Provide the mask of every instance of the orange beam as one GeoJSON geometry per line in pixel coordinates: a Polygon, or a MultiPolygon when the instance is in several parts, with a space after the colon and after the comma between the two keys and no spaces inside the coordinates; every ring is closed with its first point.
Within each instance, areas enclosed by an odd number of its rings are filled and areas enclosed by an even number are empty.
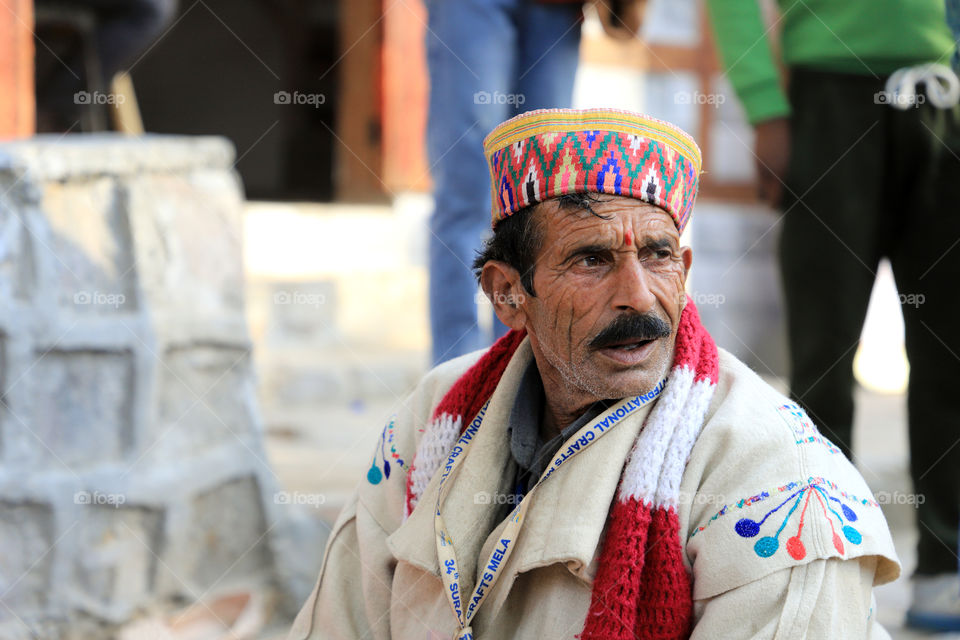
{"type": "Polygon", "coordinates": [[[34,52],[33,27],[33,0],[3,0],[0,5],[0,140],[29,137],[35,133],[34,52]]]}
{"type": "Polygon", "coordinates": [[[422,0],[406,0],[391,5],[384,15],[383,85],[384,97],[383,130],[384,180],[391,190],[429,191],[430,178],[425,149],[425,143],[429,81],[426,63],[426,36],[427,12],[422,0]]]}
{"type": "Polygon", "coordinates": [[[336,198],[341,201],[364,202],[383,202],[388,198],[383,180],[382,129],[382,68],[383,4],[381,0],[339,0],[341,49],[337,67],[339,86],[337,101],[337,119],[335,167],[335,182],[336,198]]]}

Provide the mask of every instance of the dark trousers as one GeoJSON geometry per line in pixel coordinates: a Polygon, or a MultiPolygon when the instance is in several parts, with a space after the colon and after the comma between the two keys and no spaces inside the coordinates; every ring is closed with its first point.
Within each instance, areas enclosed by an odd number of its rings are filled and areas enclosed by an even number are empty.
{"type": "Polygon", "coordinates": [[[853,362],[879,259],[889,258],[901,298],[910,371],[908,393],[910,469],[915,491],[924,501],[917,509],[919,536],[917,574],[957,572],[960,477],[960,193],[960,109],[938,110],[926,103],[903,112],[875,99],[887,79],[793,68],[790,86],[792,150],[786,190],[780,259],[786,301],[792,369],[791,394],[826,434],[850,457],[853,410],[853,362]]]}

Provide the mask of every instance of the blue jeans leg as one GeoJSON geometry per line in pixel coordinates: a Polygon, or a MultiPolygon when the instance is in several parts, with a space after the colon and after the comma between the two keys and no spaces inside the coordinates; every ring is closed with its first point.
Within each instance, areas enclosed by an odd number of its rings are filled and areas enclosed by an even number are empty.
{"type": "MultiPolygon", "coordinates": [[[[429,223],[430,320],[433,341],[432,358],[434,364],[489,345],[490,339],[479,328],[477,316],[477,284],[471,266],[489,231],[490,209],[489,176],[481,140],[500,122],[527,109],[527,104],[518,104],[517,96],[520,43],[524,38],[517,26],[526,19],[527,3],[520,0],[439,0],[428,3],[429,23],[427,50],[431,88],[427,132],[427,145],[434,187],[435,208],[429,223]]],[[[569,23],[551,36],[545,31],[558,28],[550,21],[529,28],[538,32],[538,40],[559,42],[539,64],[546,66],[546,60],[569,46],[569,38],[559,38],[569,28],[569,23]]],[[[574,46],[574,54],[564,106],[569,104],[577,53],[574,46]]],[[[530,82],[536,95],[543,95],[548,78],[530,82]]],[[[547,14],[570,14],[569,6],[547,9],[547,14]]],[[[507,329],[495,320],[494,335],[502,335],[507,329]]]]}
{"type": "Polygon", "coordinates": [[[520,33],[516,75],[516,92],[525,98],[521,111],[548,108],[563,108],[571,105],[581,37],[582,7],[579,3],[571,3],[551,5],[528,1],[522,5],[523,17],[520,21],[520,33]]]}

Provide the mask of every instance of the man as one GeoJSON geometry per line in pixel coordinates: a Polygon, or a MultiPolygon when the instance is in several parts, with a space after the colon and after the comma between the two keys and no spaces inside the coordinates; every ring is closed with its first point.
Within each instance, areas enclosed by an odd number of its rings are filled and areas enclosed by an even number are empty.
{"type": "Polygon", "coordinates": [[[785,296],[791,366],[790,393],[844,453],[851,456],[854,382],[852,366],[879,260],[889,258],[901,297],[910,370],[908,399],[911,476],[918,499],[918,540],[913,602],[907,623],[920,628],[960,630],[960,577],[957,572],[960,475],[960,407],[952,400],[960,380],[960,310],[955,293],[960,264],[960,216],[955,214],[960,197],[960,110],[955,106],[958,82],[947,65],[956,48],[941,0],[779,0],[780,50],[789,75],[789,92],[784,92],[756,0],[708,0],[721,59],[756,131],[755,149],[762,196],[770,206],[781,208],[780,267],[785,296]]]}
{"type": "Polygon", "coordinates": [[[609,110],[540,110],[519,116],[498,126],[484,141],[492,178],[494,235],[476,262],[480,283],[511,332],[489,349],[448,362],[430,372],[381,434],[369,474],[334,526],[316,588],[294,624],[291,639],[350,638],[698,638],[887,638],[875,618],[871,586],[896,579],[899,569],[885,521],[861,476],[800,410],[725,351],[717,349],[683,292],[693,253],[678,241],[693,208],[702,158],[692,137],[670,124],[638,114],[609,110]]]}

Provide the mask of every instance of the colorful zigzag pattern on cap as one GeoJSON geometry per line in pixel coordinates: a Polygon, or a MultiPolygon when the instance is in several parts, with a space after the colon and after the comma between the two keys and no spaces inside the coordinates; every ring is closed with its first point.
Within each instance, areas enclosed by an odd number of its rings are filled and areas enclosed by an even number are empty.
{"type": "Polygon", "coordinates": [[[493,130],[483,142],[491,174],[492,225],[526,207],[549,198],[572,193],[593,192],[637,198],[662,208],[670,214],[681,233],[688,222],[696,196],[701,165],[701,151],[691,136],[676,126],[661,120],[632,112],[607,109],[576,110],[550,109],[529,112],[506,121],[493,130]]]}

